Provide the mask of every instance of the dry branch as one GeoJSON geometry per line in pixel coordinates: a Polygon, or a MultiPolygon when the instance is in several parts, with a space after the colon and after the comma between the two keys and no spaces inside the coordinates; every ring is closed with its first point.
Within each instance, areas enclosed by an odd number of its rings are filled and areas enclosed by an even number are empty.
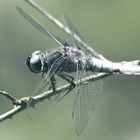
{"type": "MultiPolygon", "coordinates": [[[[0,116],[0,122],[1,122],[7,119],[11,119],[13,116],[22,111],[28,108],[29,107],[35,107],[35,105],[39,102],[41,102],[49,97],[49,98],[54,95],[53,90],[49,90],[47,91],[46,91],[38,95],[34,96],[23,97],[20,99],[19,100],[4,91],[0,91],[0,94],[4,96],[8,99],[13,103],[13,108],[9,111],[1,115],[0,116]]],[[[95,82],[95,81],[100,79],[103,78],[107,77],[111,74],[105,74],[101,73],[97,75],[95,76],[96,75],[91,76],[93,75],[84,78],[79,81],[76,82],[78,83],[74,83],[78,86],[85,84],[88,84],[88,82],[95,82]]],[[[64,92],[68,90],[70,86],[70,84],[65,84],[67,85],[61,86],[56,88],[56,90],[55,94],[60,94],[58,93],[64,92]]]]}

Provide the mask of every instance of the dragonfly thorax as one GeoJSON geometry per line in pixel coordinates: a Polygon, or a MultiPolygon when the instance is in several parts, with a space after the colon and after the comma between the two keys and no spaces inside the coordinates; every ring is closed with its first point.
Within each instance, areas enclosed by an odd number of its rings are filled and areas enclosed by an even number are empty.
{"type": "Polygon", "coordinates": [[[39,51],[36,51],[34,52],[29,56],[28,57],[26,60],[26,63],[30,71],[34,73],[38,73],[43,72],[44,66],[46,63],[43,61],[45,61],[44,57],[45,59],[45,54],[43,52],[39,51]]]}

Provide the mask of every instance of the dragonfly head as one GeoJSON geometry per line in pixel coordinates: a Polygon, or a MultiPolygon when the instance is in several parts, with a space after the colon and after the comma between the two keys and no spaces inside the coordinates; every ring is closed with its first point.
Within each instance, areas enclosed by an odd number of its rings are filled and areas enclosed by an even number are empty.
{"type": "Polygon", "coordinates": [[[35,73],[39,73],[44,72],[45,58],[45,54],[43,52],[39,51],[37,51],[33,52],[30,56],[28,56],[26,60],[26,64],[31,72],[35,73]]]}

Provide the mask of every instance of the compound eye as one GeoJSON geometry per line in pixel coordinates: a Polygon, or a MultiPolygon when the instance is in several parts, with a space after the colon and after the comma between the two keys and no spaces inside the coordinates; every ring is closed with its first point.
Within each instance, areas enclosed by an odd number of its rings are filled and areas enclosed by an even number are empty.
{"type": "Polygon", "coordinates": [[[36,54],[35,56],[35,54],[33,55],[28,57],[26,61],[26,63],[28,67],[32,72],[37,73],[41,72],[42,68],[42,64],[40,58],[40,56],[36,54]]]}

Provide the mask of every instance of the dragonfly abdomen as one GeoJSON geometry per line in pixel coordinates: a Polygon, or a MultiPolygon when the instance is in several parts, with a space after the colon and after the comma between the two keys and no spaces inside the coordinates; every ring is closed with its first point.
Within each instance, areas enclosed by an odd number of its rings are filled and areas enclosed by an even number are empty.
{"type": "Polygon", "coordinates": [[[126,62],[128,63],[123,62],[122,64],[122,62],[120,63],[104,60],[103,60],[96,58],[91,58],[91,60],[89,62],[90,67],[90,71],[97,72],[102,72],[109,73],[120,74],[135,75],[139,75],[140,73],[139,74],[140,69],[140,65],[130,63],[126,62]]]}
{"type": "MultiPolygon", "coordinates": [[[[113,64],[111,61],[106,61],[96,58],[92,58],[89,60],[90,70],[90,71],[95,72],[107,72],[112,73],[114,71],[113,64]]],[[[115,71],[118,69],[116,66],[115,71]]]]}

